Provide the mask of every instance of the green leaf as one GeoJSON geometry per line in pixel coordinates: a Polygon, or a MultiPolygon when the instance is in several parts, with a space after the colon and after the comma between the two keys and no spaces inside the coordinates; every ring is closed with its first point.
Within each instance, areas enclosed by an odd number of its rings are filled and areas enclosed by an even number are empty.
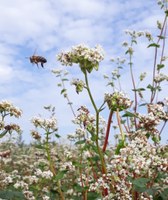
{"type": "Polygon", "coordinates": [[[62,94],[66,92],[66,89],[62,89],[61,91],[61,95],[62,94]]]}
{"type": "Polygon", "coordinates": [[[134,190],[138,192],[143,192],[147,190],[147,183],[151,180],[147,178],[138,178],[134,180],[133,179],[132,183],[134,187],[134,190]]]}
{"type": "Polygon", "coordinates": [[[158,64],[157,66],[157,70],[159,70],[165,67],[165,65],[163,64],[158,64]]]}
{"type": "Polygon", "coordinates": [[[138,88],[136,89],[132,89],[132,91],[145,91],[145,88],[138,88]]]}
{"type": "Polygon", "coordinates": [[[99,68],[99,63],[98,63],[94,65],[94,68],[97,72],[99,68]]]}
{"type": "Polygon", "coordinates": [[[124,148],[125,146],[125,141],[123,140],[119,140],[119,144],[118,144],[116,149],[115,152],[116,155],[119,155],[120,151],[120,149],[124,148]]]}
{"type": "Polygon", "coordinates": [[[121,116],[124,117],[136,117],[136,115],[135,114],[128,111],[126,111],[124,115],[121,116]]]}
{"type": "Polygon", "coordinates": [[[8,131],[9,130],[5,130],[0,134],[0,138],[4,137],[7,133],[8,131]]]}
{"type": "Polygon", "coordinates": [[[166,10],[165,13],[168,17],[168,10],[166,10]]]}
{"type": "Polygon", "coordinates": [[[57,138],[58,138],[62,137],[58,134],[55,134],[56,139],[57,138]]]}
{"type": "Polygon", "coordinates": [[[101,198],[100,194],[99,194],[95,192],[88,192],[88,194],[87,199],[90,200],[96,200],[101,198]]]}
{"type": "Polygon", "coordinates": [[[78,141],[74,144],[76,145],[83,144],[86,142],[86,139],[78,141]]]}
{"type": "Polygon", "coordinates": [[[161,46],[155,43],[153,43],[149,45],[148,48],[150,47],[154,47],[159,48],[161,46]]]}
{"type": "Polygon", "coordinates": [[[148,105],[146,104],[148,103],[142,103],[144,104],[140,104],[139,107],[144,106],[148,105]]]}
{"type": "Polygon", "coordinates": [[[4,191],[0,191],[0,198],[4,199],[5,200],[17,200],[15,199],[20,200],[25,200],[25,198],[22,192],[16,191],[6,190],[2,190],[4,191]]]}
{"type": "Polygon", "coordinates": [[[168,194],[168,188],[167,188],[162,191],[164,192],[161,192],[160,196],[161,196],[163,200],[167,200],[168,194]]]}
{"type": "Polygon", "coordinates": [[[82,192],[88,190],[88,187],[83,187],[76,183],[73,185],[73,189],[74,188],[76,192],[82,192]]]}
{"type": "Polygon", "coordinates": [[[63,77],[62,81],[70,81],[68,79],[64,78],[63,77]]]}
{"type": "Polygon", "coordinates": [[[65,174],[66,174],[68,170],[65,170],[58,172],[56,176],[53,178],[58,181],[58,180],[62,179],[65,174]]]}
{"type": "Polygon", "coordinates": [[[86,167],[84,166],[86,165],[79,163],[81,162],[73,161],[72,164],[77,167],[82,168],[86,167]]]}
{"type": "Polygon", "coordinates": [[[153,91],[157,90],[150,84],[146,87],[152,91],[153,91]]]}

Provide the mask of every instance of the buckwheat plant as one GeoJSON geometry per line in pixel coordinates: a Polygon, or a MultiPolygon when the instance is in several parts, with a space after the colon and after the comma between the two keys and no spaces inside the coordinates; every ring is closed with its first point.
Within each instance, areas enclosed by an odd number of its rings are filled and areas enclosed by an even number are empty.
{"type": "Polygon", "coordinates": [[[4,137],[7,133],[11,134],[14,131],[18,133],[21,133],[21,129],[20,129],[19,125],[12,123],[7,122],[4,120],[8,117],[12,117],[13,115],[16,119],[17,118],[21,117],[22,112],[21,109],[18,108],[14,106],[11,102],[4,100],[0,102],[0,130],[3,132],[0,134],[0,138],[4,137]]]}
{"type": "MultiPolygon", "coordinates": [[[[33,117],[31,120],[31,121],[36,129],[31,131],[33,137],[37,142],[37,149],[39,146],[42,150],[43,148],[46,155],[46,159],[48,160],[48,170],[46,171],[42,171],[38,169],[37,168],[36,174],[39,178],[39,176],[47,180],[53,181],[53,184],[58,188],[58,192],[60,196],[61,199],[64,199],[64,196],[61,189],[61,183],[60,181],[56,179],[56,177],[58,174],[58,172],[54,162],[54,158],[53,160],[52,155],[51,148],[52,150],[51,140],[51,136],[54,134],[56,138],[59,138],[60,137],[58,133],[57,134],[58,128],[57,121],[55,117],[55,107],[49,106],[43,107],[50,112],[51,112],[51,114],[50,118],[33,117]],[[43,138],[41,134],[43,134],[40,132],[43,131],[44,136],[44,140],[43,138]],[[39,132],[38,130],[40,129],[42,131],[39,132]]],[[[50,191],[53,187],[46,189],[50,191]]],[[[41,187],[40,190],[38,188],[38,193],[40,193],[41,187]]]]}
{"type": "Polygon", "coordinates": [[[125,49],[125,54],[126,58],[123,59],[119,58],[110,60],[116,62],[117,68],[112,71],[111,76],[105,74],[104,78],[108,81],[107,85],[112,87],[113,92],[104,94],[104,101],[98,106],[90,88],[89,79],[94,70],[98,71],[100,63],[104,58],[104,51],[99,45],[94,48],[91,48],[83,43],[73,47],[69,51],[58,53],[57,58],[63,66],[79,66],[79,69],[83,75],[83,80],[77,78],[73,79],[72,83],[75,87],[77,93],[79,94],[85,90],[87,91],[90,102],[94,112],[91,114],[89,106],[80,105],[72,122],[78,126],[74,133],[68,135],[68,140],[75,142],[75,154],[74,156],[77,160],[72,159],[72,164],[77,170],[74,177],[72,186],[65,195],[71,194],[72,199],[100,199],[117,200],[122,199],[127,200],[138,200],[167,199],[168,193],[168,149],[167,145],[161,145],[161,134],[166,126],[168,118],[168,113],[167,98],[158,98],[164,88],[162,83],[168,80],[167,75],[163,73],[166,66],[167,55],[165,51],[166,43],[166,26],[168,14],[167,7],[167,1],[159,1],[158,3],[164,11],[165,16],[163,23],[157,22],[158,32],[159,30],[157,41],[149,31],[143,31],[127,30],[126,33],[130,39],[122,44],[125,49]],[[154,55],[152,71],[152,78],[150,83],[146,83],[145,80],[148,75],[146,72],[142,72],[137,79],[134,73],[134,55],[140,38],[147,38],[147,46],[149,50],[154,50],[154,55]],[[129,66],[131,81],[131,92],[128,94],[122,90],[122,77],[121,72],[125,64],[129,66]],[[112,125],[118,132],[116,146],[110,135],[112,125]],[[101,115],[106,109],[109,115],[106,121],[101,115]],[[142,83],[147,86],[140,87],[142,83]],[[133,96],[133,100],[129,96],[133,96]]]}

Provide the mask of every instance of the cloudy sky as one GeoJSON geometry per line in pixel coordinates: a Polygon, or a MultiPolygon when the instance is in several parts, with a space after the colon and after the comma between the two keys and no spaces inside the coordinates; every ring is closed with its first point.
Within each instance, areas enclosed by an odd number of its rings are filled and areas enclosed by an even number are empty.
{"type": "MultiPolygon", "coordinates": [[[[126,38],[124,30],[128,29],[143,30],[148,30],[155,34],[156,28],[156,21],[163,18],[163,11],[161,11],[155,0],[138,0],[140,1],[131,0],[60,0],[1,0],[0,7],[0,95],[1,99],[11,101],[23,110],[23,115],[19,122],[23,130],[23,139],[27,142],[31,141],[29,132],[32,127],[29,120],[33,115],[43,114],[43,106],[51,104],[56,107],[56,114],[58,121],[60,132],[63,136],[75,130],[71,122],[73,116],[65,100],[60,94],[60,90],[57,86],[58,81],[51,72],[51,69],[60,67],[60,65],[56,60],[56,56],[60,51],[69,49],[72,46],[81,43],[85,43],[92,47],[99,43],[103,47],[106,53],[105,61],[101,64],[99,72],[94,72],[90,77],[90,81],[94,92],[94,96],[98,102],[103,101],[103,95],[106,90],[106,83],[102,78],[104,73],[109,73],[114,69],[112,65],[109,61],[111,57],[120,56],[123,51],[121,48],[121,44],[126,38]],[[32,65],[26,57],[30,57],[34,52],[36,48],[36,54],[46,57],[48,61],[43,69],[32,65]]],[[[137,49],[138,53],[136,59],[136,67],[135,71],[147,71],[151,73],[152,66],[147,69],[144,63],[150,60],[153,54],[146,47],[146,43],[142,42],[137,49]]],[[[77,95],[72,87],[67,86],[70,98],[74,104],[75,111],[81,104],[88,105],[89,101],[85,93],[82,95],[77,95]]],[[[70,78],[83,78],[77,66],[73,67],[63,67],[70,71],[70,78]]],[[[124,87],[128,89],[128,83],[124,82],[124,87]]],[[[124,76],[127,77],[127,70],[124,70],[124,76]]]]}

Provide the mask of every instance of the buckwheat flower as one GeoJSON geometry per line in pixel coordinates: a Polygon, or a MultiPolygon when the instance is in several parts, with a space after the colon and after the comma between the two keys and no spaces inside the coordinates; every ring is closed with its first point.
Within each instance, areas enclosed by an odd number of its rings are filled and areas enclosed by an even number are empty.
{"type": "Polygon", "coordinates": [[[66,194],[73,195],[74,191],[73,189],[68,189],[66,192],[66,194]]]}
{"type": "Polygon", "coordinates": [[[132,56],[134,51],[132,47],[129,47],[127,51],[128,54],[129,52],[130,56],[131,54],[132,56]]]}
{"type": "Polygon", "coordinates": [[[121,92],[115,92],[112,94],[105,94],[105,98],[104,99],[106,100],[104,100],[107,104],[109,108],[110,109],[114,111],[117,111],[118,108],[119,110],[120,111],[124,110],[128,108],[132,105],[132,101],[128,98],[127,98],[125,94],[121,92]]]}
{"type": "Polygon", "coordinates": [[[67,52],[58,54],[57,59],[64,65],[68,65],[70,66],[75,63],[79,65],[82,71],[86,69],[89,73],[91,72],[93,68],[97,70],[98,70],[99,61],[100,63],[104,58],[104,52],[101,46],[99,45],[98,45],[94,48],[90,48],[86,45],[84,44],[80,44],[76,46],[73,46],[71,50],[67,52]]]}
{"type": "Polygon", "coordinates": [[[161,61],[163,62],[167,60],[168,58],[168,56],[162,56],[161,61]]]}
{"type": "Polygon", "coordinates": [[[27,180],[29,184],[33,184],[38,183],[39,178],[34,175],[32,176],[27,176],[23,177],[23,180],[27,180]]]}
{"type": "Polygon", "coordinates": [[[14,131],[20,134],[22,131],[19,125],[13,123],[12,125],[12,123],[10,124],[5,126],[4,129],[10,132],[14,131]]]}
{"type": "Polygon", "coordinates": [[[59,168],[62,170],[68,170],[72,172],[73,171],[75,171],[75,165],[74,167],[71,161],[66,161],[68,162],[63,163],[61,167],[59,168]]]}
{"type": "Polygon", "coordinates": [[[148,31],[144,31],[146,32],[144,33],[146,38],[150,41],[153,40],[152,34],[148,31]]]}
{"type": "Polygon", "coordinates": [[[4,183],[8,185],[8,184],[13,183],[13,178],[9,176],[5,177],[5,179],[3,181],[4,183]]]}
{"type": "Polygon", "coordinates": [[[29,187],[28,184],[23,181],[17,181],[14,185],[14,186],[16,189],[20,188],[24,190],[28,190],[29,187]]]}
{"type": "Polygon", "coordinates": [[[26,190],[28,191],[23,191],[23,193],[26,199],[31,200],[35,200],[35,196],[34,198],[33,193],[34,192],[30,191],[26,190]]]}
{"type": "Polygon", "coordinates": [[[43,175],[41,174],[43,173],[41,169],[36,169],[35,175],[39,176],[43,175]]]}
{"type": "Polygon", "coordinates": [[[48,179],[52,179],[53,175],[53,173],[49,170],[47,171],[43,171],[41,175],[42,177],[43,178],[48,179]]]}
{"type": "Polygon", "coordinates": [[[69,52],[61,52],[61,53],[57,55],[57,60],[61,62],[63,64],[61,65],[72,66],[73,62],[72,61],[71,56],[69,52]]]}
{"type": "Polygon", "coordinates": [[[147,130],[151,130],[157,126],[160,122],[160,119],[151,112],[146,115],[138,114],[139,122],[139,126],[146,129],[147,130]]]}
{"type": "Polygon", "coordinates": [[[164,111],[164,107],[163,104],[159,103],[155,104],[148,104],[148,111],[153,113],[155,117],[156,115],[159,119],[167,121],[168,119],[168,113],[164,111]]]}
{"type": "Polygon", "coordinates": [[[49,197],[45,195],[45,196],[42,197],[42,200],[50,200],[50,197],[49,197]]]}
{"type": "Polygon", "coordinates": [[[141,73],[139,79],[141,80],[139,81],[143,81],[147,74],[148,73],[145,72],[141,73]]]}
{"type": "Polygon", "coordinates": [[[87,159],[92,157],[92,156],[89,151],[84,151],[83,154],[83,158],[87,159]]]}
{"type": "Polygon", "coordinates": [[[15,116],[16,118],[20,117],[22,113],[21,109],[18,109],[20,108],[14,106],[11,102],[4,100],[0,102],[0,114],[1,112],[3,116],[4,114],[6,115],[15,116]]]}
{"type": "Polygon", "coordinates": [[[44,128],[45,130],[48,129],[46,130],[50,129],[49,130],[51,129],[52,131],[56,131],[58,130],[57,121],[55,117],[52,117],[48,119],[44,119],[39,117],[33,117],[31,120],[31,121],[34,125],[35,127],[44,128]]]}
{"type": "Polygon", "coordinates": [[[32,130],[31,129],[31,134],[33,138],[37,140],[41,139],[41,136],[38,131],[32,130]]]}
{"type": "Polygon", "coordinates": [[[166,80],[167,82],[168,80],[168,76],[164,74],[160,73],[161,74],[156,75],[154,79],[155,82],[158,83],[159,83],[166,80]]]}

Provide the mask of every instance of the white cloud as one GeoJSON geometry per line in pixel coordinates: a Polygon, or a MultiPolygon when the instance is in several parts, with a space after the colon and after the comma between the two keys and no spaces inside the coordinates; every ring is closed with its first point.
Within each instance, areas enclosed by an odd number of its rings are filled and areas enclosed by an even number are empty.
{"type": "MultiPolygon", "coordinates": [[[[0,8],[0,30],[1,34],[0,43],[0,84],[0,94],[2,99],[7,99],[12,100],[25,111],[21,122],[25,129],[24,137],[29,140],[28,132],[31,126],[28,121],[32,116],[42,112],[42,107],[47,104],[52,104],[56,106],[56,112],[62,132],[71,130],[73,126],[71,122],[72,115],[65,100],[60,94],[59,88],[56,85],[56,80],[49,70],[60,65],[56,62],[55,54],[64,49],[68,48],[72,45],[83,42],[88,43],[94,47],[98,42],[105,48],[106,54],[108,59],[114,55],[120,55],[122,51],[119,43],[126,39],[122,29],[131,28],[138,28],[136,29],[148,28],[154,30],[155,21],[161,16],[161,12],[153,0],[146,1],[144,0],[140,1],[128,0],[130,1],[116,0],[87,0],[83,1],[75,0],[12,0],[1,1],[0,8]],[[32,65],[29,60],[24,58],[31,56],[36,48],[36,54],[46,57],[48,61],[45,65],[46,69],[38,68],[32,65]]],[[[110,73],[115,67],[107,60],[100,65],[100,74],[94,73],[91,77],[90,82],[92,86],[93,94],[99,103],[103,99],[101,95],[106,89],[104,80],[101,77],[105,72],[110,73]]],[[[148,48],[144,50],[145,42],[138,47],[138,52],[141,56],[135,56],[138,63],[138,73],[145,65],[145,59],[146,55],[150,59],[151,54],[148,48]]],[[[79,104],[88,104],[88,100],[86,93],[78,95],[74,92],[74,88],[68,86],[76,110],[79,104]]],[[[72,77],[82,77],[76,65],[75,68],[66,68],[72,72],[72,77]]]]}

